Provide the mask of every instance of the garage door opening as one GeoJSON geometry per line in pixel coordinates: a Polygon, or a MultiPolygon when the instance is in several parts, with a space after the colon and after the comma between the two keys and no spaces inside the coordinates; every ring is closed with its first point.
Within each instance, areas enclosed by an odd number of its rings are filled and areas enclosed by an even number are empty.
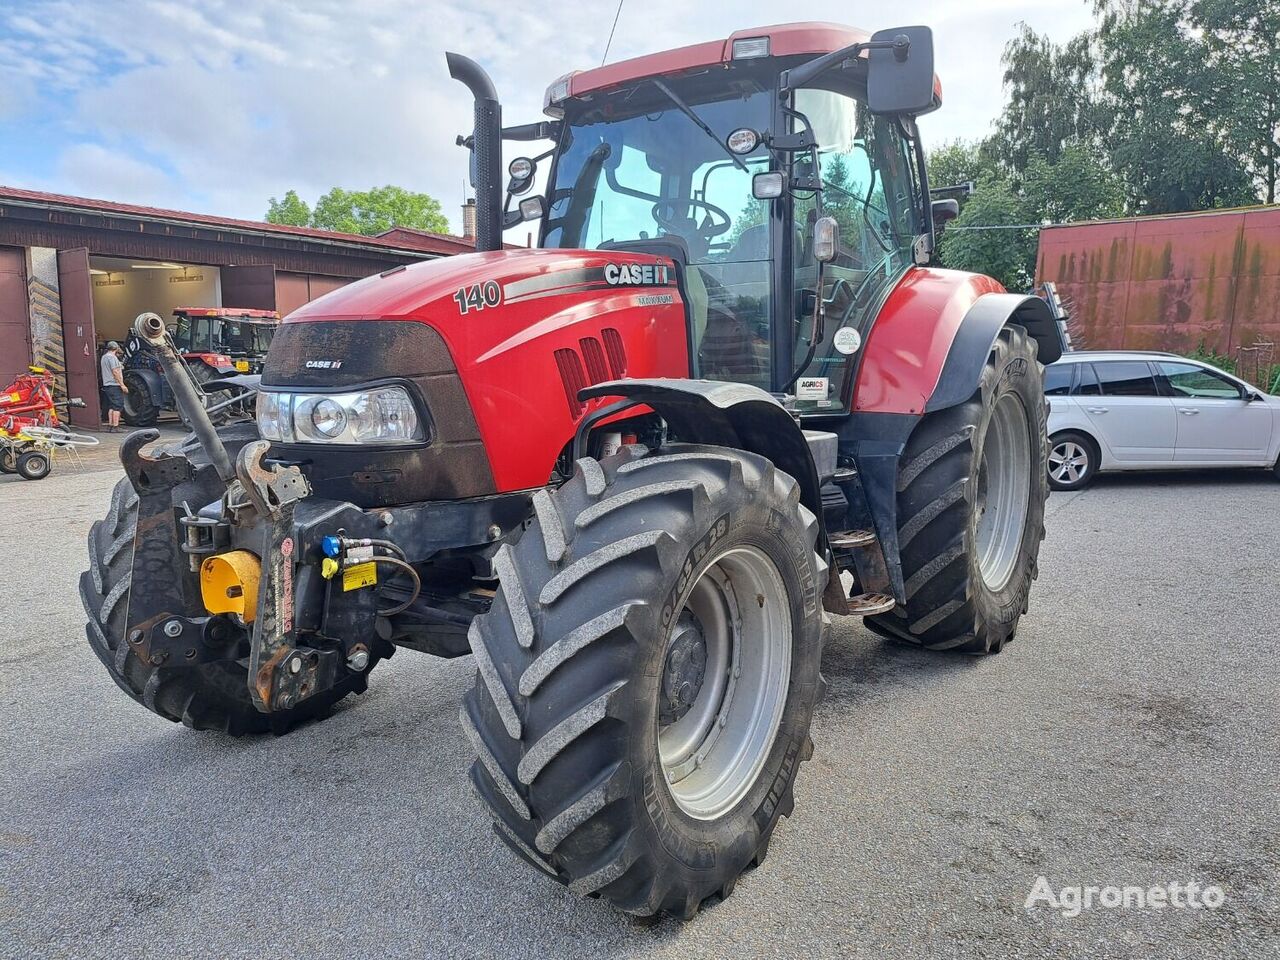
{"type": "Polygon", "coordinates": [[[123,343],[135,319],[141,313],[152,311],[171,323],[174,310],[179,307],[218,307],[222,302],[220,269],[213,266],[95,256],[89,257],[94,322],[99,343],[114,340],[123,343]]]}

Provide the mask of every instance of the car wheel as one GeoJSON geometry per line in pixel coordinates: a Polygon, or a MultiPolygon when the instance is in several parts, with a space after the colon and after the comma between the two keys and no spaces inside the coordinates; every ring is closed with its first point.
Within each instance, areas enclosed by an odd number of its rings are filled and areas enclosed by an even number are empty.
{"type": "Polygon", "coordinates": [[[1049,484],[1054,491],[1069,491],[1082,489],[1090,483],[1097,471],[1100,456],[1096,442],[1083,434],[1068,431],[1051,436],[1048,463],[1049,484]]]}

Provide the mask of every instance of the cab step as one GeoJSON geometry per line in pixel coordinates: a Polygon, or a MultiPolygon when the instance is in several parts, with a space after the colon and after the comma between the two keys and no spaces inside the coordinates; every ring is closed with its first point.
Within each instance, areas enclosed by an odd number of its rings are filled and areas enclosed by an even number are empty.
{"type": "Polygon", "coordinates": [[[851,530],[834,533],[829,536],[829,544],[834,549],[842,549],[846,550],[857,549],[875,544],[877,537],[873,531],[860,529],[858,530],[851,530]]]}
{"type": "Polygon", "coordinates": [[[868,593],[850,597],[847,602],[849,614],[856,616],[868,616],[887,613],[896,607],[896,600],[892,595],[877,593],[868,593]]]}

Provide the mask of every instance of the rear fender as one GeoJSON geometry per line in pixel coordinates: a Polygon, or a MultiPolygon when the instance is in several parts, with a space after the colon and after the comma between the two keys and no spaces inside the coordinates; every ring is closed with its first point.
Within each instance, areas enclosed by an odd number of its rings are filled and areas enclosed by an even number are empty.
{"type": "Polygon", "coordinates": [[[158,406],[164,406],[168,396],[167,387],[163,375],[147,367],[138,367],[126,368],[125,375],[131,377],[137,377],[143,381],[153,402],[158,406]]]}
{"type": "Polygon", "coordinates": [[[965,402],[973,395],[992,349],[1002,329],[1011,324],[1023,326],[1037,344],[1037,357],[1040,363],[1048,364],[1060,359],[1062,349],[1055,316],[1046,302],[1033,296],[991,293],[978,298],[966,313],[952,342],[935,388],[926,405],[926,412],[944,409],[965,402]]]}
{"type": "Polygon", "coordinates": [[[648,406],[665,420],[673,434],[683,441],[724,446],[760,454],[796,479],[800,487],[802,503],[817,517],[820,527],[820,549],[825,552],[826,542],[819,474],[807,439],[799,424],[774,397],[754,386],[729,382],[678,379],[606,381],[578,392],[582,400],[606,397],[618,397],[648,406]]]}

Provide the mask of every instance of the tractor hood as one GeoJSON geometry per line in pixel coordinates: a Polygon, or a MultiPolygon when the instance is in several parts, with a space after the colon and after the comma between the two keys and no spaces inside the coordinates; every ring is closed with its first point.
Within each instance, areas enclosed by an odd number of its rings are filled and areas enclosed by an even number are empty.
{"type": "Polygon", "coordinates": [[[456,443],[459,452],[491,461],[493,482],[477,490],[463,480],[489,473],[478,461],[455,473],[448,490],[423,489],[417,499],[468,496],[545,485],[558,452],[567,444],[588,405],[578,399],[579,390],[592,384],[627,377],[689,377],[689,331],[675,263],[660,256],[620,251],[517,249],[469,254],[398,267],[331,292],[287,316],[273,341],[262,376],[265,389],[340,390],[392,378],[415,383],[434,427],[432,447],[456,443]]]}
{"type": "Polygon", "coordinates": [[[301,307],[286,318],[285,323],[319,320],[414,320],[451,328],[455,317],[477,321],[486,310],[550,297],[556,298],[589,292],[631,291],[640,286],[674,287],[676,279],[671,260],[630,252],[539,249],[517,249],[452,256],[399,267],[341,288],[301,307]],[[477,287],[481,296],[473,297],[477,287]]]}

